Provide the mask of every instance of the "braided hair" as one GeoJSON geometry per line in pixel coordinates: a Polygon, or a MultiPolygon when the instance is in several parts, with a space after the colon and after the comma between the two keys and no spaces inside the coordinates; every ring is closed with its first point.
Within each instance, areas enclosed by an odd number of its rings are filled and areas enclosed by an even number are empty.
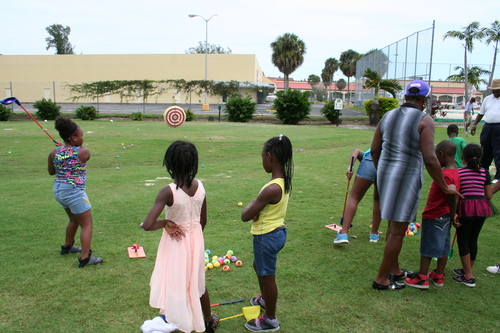
{"type": "Polygon", "coordinates": [[[291,142],[287,136],[281,135],[278,137],[274,137],[268,140],[264,145],[264,152],[274,155],[281,164],[284,177],[285,193],[289,193],[292,188],[293,164],[293,151],[291,142]]]}
{"type": "Polygon", "coordinates": [[[177,189],[185,185],[190,188],[198,170],[198,154],[195,145],[189,142],[179,140],[172,143],[167,150],[164,157],[163,164],[172,178],[177,182],[177,189]]]}
{"type": "Polygon", "coordinates": [[[55,124],[55,128],[59,133],[60,137],[65,141],[63,142],[69,142],[70,139],[72,135],[76,134],[76,133],[78,129],[78,125],[70,119],[68,118],[63,118],[61,117],[56,119],[55,124]]]}
{"type": "Polygon", "coordinates": [[[481,165],[480,161],[483,153],[482,147],[478,145],[473,143],[471,143],[466,145],[463,149],[462,153],[462,157],[464,161],[467,165],[467,168],[471,169],[476,172],[480,172],[481,165]]]}

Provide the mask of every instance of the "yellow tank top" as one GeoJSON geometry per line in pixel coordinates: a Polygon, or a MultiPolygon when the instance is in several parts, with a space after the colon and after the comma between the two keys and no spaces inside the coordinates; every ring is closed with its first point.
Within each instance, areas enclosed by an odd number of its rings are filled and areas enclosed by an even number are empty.
{"type": "Polygon", "coordinates": [[[276,184],[280,186],[282,193],[281,199],[278,203],[274,204],[270,204],[266,205],[259,215],[259,219],[252,223],[251,232],[254,235],[259,235],[268,233],[274,230],[279,227],[283,226],[286,214],[289,197],[289,193],[285,194],[284,187],[284,178],[277,178],[270,181],[264,185],[261,191],[268,186],[272,184],[276,184]]]}

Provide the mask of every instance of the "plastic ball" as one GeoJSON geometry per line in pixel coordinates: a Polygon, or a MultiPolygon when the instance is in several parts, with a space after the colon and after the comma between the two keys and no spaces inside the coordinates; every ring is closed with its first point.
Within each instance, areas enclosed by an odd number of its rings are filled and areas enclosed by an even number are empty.
{"type": "Polygon", "coordinates": [[[205,249],[205,253],[208,255],[212,254],[211,253],[211,251],[207,249],[206,251],[205,249]]]}
{"type": "Polygon", "coordinates": [[[120,167],[116,167],[116,170],[120,170],[120,167]]]}
{"type": "Polygon", "coordinates": [[[230,271],[230,266],[226,265],[224,266],[223,267],[223,271],[227,272],[230,271]]]}
{"type": "Polygon", "coordinates": [[[224,264],[224,259],[218,259],[218,261],[216,261],[222,265],[224,264]]]}
{"type": "Polygon", "coordinates": [[[227,254],[229,254],[233,255],[235,253],[231,250],[229,250],[228,249],[227,254]]]}
{"type": "Polygon", "coordinates": [[[232,256],[230,260],[232,261],[230,262],[233,262],[237,261],[237,257],[236,256],[232,256]]]}
{"type": "Polygon", "coordinates": [[[224,264],[228,265],[231,261],[229,260],[231,259],[225,259],[224,262],[224,264]]]}
{"type": "Polygon", "coordinates": [[[414,232],[410,231],[408,234],[408,236],[413,236],[414,234],[414,232]]]}
{"type": "Polygon", "coordinates": [[[209,261],[206,257],[205,259],[205,264],[208,264],[209,262],[209,261]]]}
{"type": "Polygon", "coordinates": [[[212,269],[214,267],[213,264],[209,263],[205,266],[209,269],[212,269]]]}
{"type": "Polygon", "coordinates": [[[415,236],[416,235],[418,234],[418,231],[415,231],[413,232],[415,236]]]}
{"type": "Polygon", "coordinates": [[[213,260],[218,260],[218,257],[217,256],[213,256],[212,259],[213,260]]]}
{"type": "Polygon", "coordinates": [[[231,259],[232,255],[233,254],[227,253],[225,256],[226,259],[231,259]]]}
{"type": "Polygon", "coordinates": [[[242,207],[241,206],[244,204],[242,202],[238,202],[238,206],[242,207]]]}
{"type": "Polygon", "coordinates": [[[235,264],[237,267],[241,267],[242,265],[242,261],[241,260],[237,260],[235,263],[235,264]]]}
{"type": "Polygon", "coordinates": [[[418,229],[419,228],[421,227],[420,223],[416,223],[415,225],[418,229]]]}
{"type": "Polygon", "coordinates": [[[214,268],[217,268],[221,266],[222,265],[218,262],[215,262],[213,265],[214,268]]]}

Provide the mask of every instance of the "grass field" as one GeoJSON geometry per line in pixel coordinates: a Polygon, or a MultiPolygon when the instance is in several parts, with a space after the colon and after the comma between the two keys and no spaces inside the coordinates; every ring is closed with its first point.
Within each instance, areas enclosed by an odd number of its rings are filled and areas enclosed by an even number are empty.
{"type": "MultiPolygon", "coordinates": [[[[489,274],[484,267],[500,263],[498,216],[488,219],[480,236],[479,252],[475,268],[477,288],[468,288],[452,281],[453,268],[460,267],[458,249],[448,264],[444,288],[432,286],[426,291],[409,288],[399,291],[378,292],[370,288],[382,257],[385,236],[377,243],[369,243],[368,238],[372,204],[371,193],[361,202],[350,236],[349,245],[333,245],[334,232],[323,226],[339,222],[342,212],[346,183],[345,173],[352,148],[368,149],[374,129],[354,129],[331,126],[288,126],[256,123],[246,124],[222,122],[189,122],[178,128],[168,128],[163,122],[143,121],[77,121],[84,131],[85,144],[93,154],[88,164],[88,194],[93,206],[94,230],[93,253],[104,258],[103,265],[77,269],[77,255],[59,255],[68,217],[52,196],[52,177],[47,174],[47,156],[54,145],[32,121],[0,122],[0,332],[139,332],[143,322],[156,316],[158,311],[149,306],[149,281],[153,268],[161,232],[146,232],[139,228],[160,189],[171,181],[161,163],[166,149],[173,140],[186,139],[196,144],[200,158],[198,177],[204,182],[207,192],[209,222],[205,230],[205,247],[220,256],[231,248],[244,265],[227,272],[216,269],[207,272],[207,285],[213,303],[254,296],[259,290],[252,266],[252,240],[249,223],[241,223],[239,201],[245,205],[252,200],[269,177],[262,168],[260,153],[265,140],[281,133],[289,136],[294,147],[295,172],[287,216],[288,240],[279,257],[277,276],[279,295],[277,313],[283,332],[498,332],[500,328],[500,275],[489,274]],[[144,247],[147,257],[142,259],[129,259],[125,248],[135,243],[144,247]]],[[[402,268],[416,270],[419,266],[419,235],[406,238],[400,258],[402,268]]],[[[243,316],[222,322],[216,332],[245,332],[243,316]]],[[[249,304],[239,303],[212,308],[221,318],[241,313],[241,307],[249,304]]],[[[423,209],[431,181],[427,175],[419,212],[423,209]]],[[[447,138],[445,128],[437,128],[436,143],[447,138]]],[[[52,121],[45,124],[53,136],[57,135],[52,121]]],[[[465,140],[478,143],[478,136],[465,140]]],[[[385,232],[386,224],[383,220],[381,230],[385,232]]],[[[492,200],[500,205],[499,197],[492,200]]]]}

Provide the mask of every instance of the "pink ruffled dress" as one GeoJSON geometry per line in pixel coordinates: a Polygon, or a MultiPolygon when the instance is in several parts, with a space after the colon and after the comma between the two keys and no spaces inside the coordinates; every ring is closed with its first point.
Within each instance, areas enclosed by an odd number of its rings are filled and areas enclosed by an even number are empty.
{"type": "Polygon", "coordinates": [[[185,332],[204,332],[205,328],[200,299],[205,290],[204,240],[200,220],[200,215],[203,202],[205,198],[205,190],[203,184],[195,179],[198,183],[198,188],[194,196],[190,197],[181,188],[177,189],[174,183],[169,184],[173,194],[174,204],[170,207],[166,206],[166,218],[173,221],[182,228],[186,236],[180,241],[172,239],[164,228],[158,251],[155,266],[150,283],[151,290],[150,297],[150,305],[155,308],[160,308],[160,314],[164,314],[167,322],[175,325],[185,332]]]}

